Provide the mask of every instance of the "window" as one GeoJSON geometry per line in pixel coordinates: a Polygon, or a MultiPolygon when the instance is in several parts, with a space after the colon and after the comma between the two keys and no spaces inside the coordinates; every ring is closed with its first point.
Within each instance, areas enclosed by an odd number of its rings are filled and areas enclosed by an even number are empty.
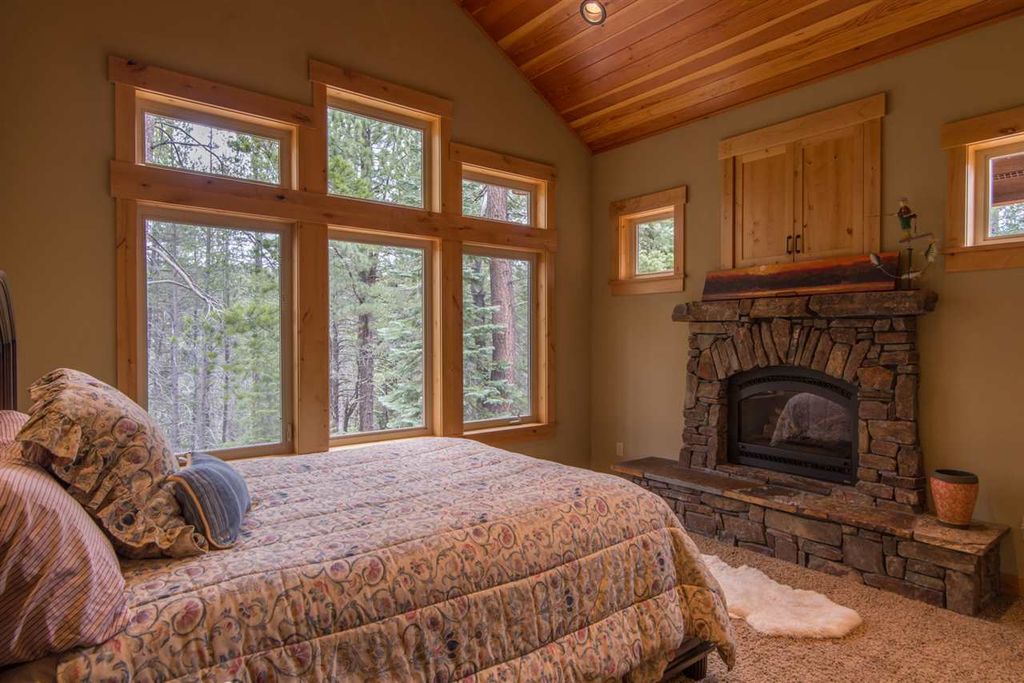
{"type": "Polygon", "coordinates": [[[243,225],[213,224],[201,217],[155,214],[144,218],[147,397],[149,411],[163,428],[174,451],[217,450],[286,443],[285,350],[288,272],[283,228],[243,225]]]}
{"type": "Polygon", "coordinates": [[[612,294],[635,294],[682,291],[684,278],[683,229],[683,210],[686,200],[686,186],[612,203],[610,212],[614,237],[613,274],[610,283],[612,294]]]}
{"type": "Polygon", "coordinates": [[[974,194],[975,213],[974,218],[974,244],[996,243],[1024,239],[1024,138],[1019,142],[989,147],[981,146],[971,150],[974,156],[974,173],[976,186],[974,194]]]}
{"type": "Polygon", "coordinates": [[[554,169],[547,165],[452,142],[449,156],[461,168],[461,212],[463,216],[544,229],[553,229],[550,201],[555,181],[554,169]]]}
{"type": "Polygon", "coordinates": [[[464,254],[463,261],[463,408],[465,423],[484,423],[476,426],[533,422],[536,407],[534,397],[535,319],[536,291],[535,280],[536,262],[533,257],[475,250],[464,254]]]}
{"type": "Polygon", "coordinates": [[[195,110],[146,99],[141,99],[139,112],[141,129],[142,161],[146,164],[273,185],[283,185],[290,166],[290,135],[287,131],[220,116],[205,111],[195,110]]]}
{"type": "Polygon", "coordinates": [[[462,180],[462,215],[532,226],[534,222],[535,193],[532,186],[526,183],[516,184],[511,181],[502,182],[479,173],[464,173],[462,180]]]}
{"type": "Polygon", "coordinates": [[[310,59],[313,104],[294,102],[112,56],[107,70],[114,87],[115,136],[109,183],[117,208],[117,387],[152,411],[176,451],[211,450],[224,457],[323,452],[333,446],[423,435],[463,436],[493,443],[549,435],[554,431],[554,257],[558,241],[552,215],[555,169],[549,165],[450,142],[453,104],[444,99],[310,59]]]}
{"type": "Polygon", "coordinates": [[[426,203],[427,136],[422,124],[400,123],[329,106],[328,111],[328,191],[332,194],[424,209],[426,203]]]}
{"type": "Polygon", "coordinates": [[[675,237],[674,220],[670,214],[663,217],[653,217],[637,221],[633,227],[636,238],[636,244],[635,275],[651,275],[669,273],[674,272],[674,262],[675,237]]]}
{"type": "Polygon", "coordinates": [[[411,242],[399,244],[367,241],[365,237],[332,238],[329,243],[329,412],[332,437],[400,430],[423,430],[429,425],[427,391],[429,273],[428,249],[411,242]]]}
{"type": "Polygon", "coordinates": [[[942,129],[942,142],[948,157],[948,185],[945,267],[949,272],[1018,267],[1024,267],[1024,132],[1024,106],[947,124],[942,129]]]}

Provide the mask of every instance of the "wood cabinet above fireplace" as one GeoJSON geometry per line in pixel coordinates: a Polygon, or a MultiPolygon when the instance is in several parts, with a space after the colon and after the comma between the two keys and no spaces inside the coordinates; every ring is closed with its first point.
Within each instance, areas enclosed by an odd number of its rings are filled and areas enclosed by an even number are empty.
{"type": "Polygon", "coordinates": [[[722,169],[722,268],[729,268],[806,261],[878,251],[880,247],[880,184],[881,118],[885,112],[884,93],[722,140],[718,146],[722,169]]]}

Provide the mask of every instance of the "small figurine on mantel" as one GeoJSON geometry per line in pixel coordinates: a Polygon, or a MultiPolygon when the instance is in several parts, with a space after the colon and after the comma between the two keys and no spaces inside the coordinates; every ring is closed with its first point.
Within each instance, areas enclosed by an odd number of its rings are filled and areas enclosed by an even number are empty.
{"type": "Polygon", "coordinates": [[[932,232],[919,233],[917,226],[917,215],[909,205],[906,198],[900,198],[900,208],[895,212],[903,235],[899,241],[900,245],[897,273],[892,273],[885,268],[878,254],[874,253],[868,254],[873,265],[887,275],[895,280],[898,289],[913,289],[916,281],[922,276],[936,259],[938,254],[937,242],[932,232]],[[926,244],[923,249],[924,263],[918,270],[914,270],[914,257],[915,245],[926,244]]]}

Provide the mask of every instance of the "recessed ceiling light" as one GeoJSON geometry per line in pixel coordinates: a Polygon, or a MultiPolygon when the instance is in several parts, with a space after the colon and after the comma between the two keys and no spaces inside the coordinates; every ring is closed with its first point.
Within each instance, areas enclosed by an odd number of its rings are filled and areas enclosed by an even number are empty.
{"type": "Polygon", "coordinates": [[[604,23],[607,13],[606,9],[602,3],[596,0],[584,0],[580,5],[580,14],[586,22],[592,25],[600,25],[604,23]]]}

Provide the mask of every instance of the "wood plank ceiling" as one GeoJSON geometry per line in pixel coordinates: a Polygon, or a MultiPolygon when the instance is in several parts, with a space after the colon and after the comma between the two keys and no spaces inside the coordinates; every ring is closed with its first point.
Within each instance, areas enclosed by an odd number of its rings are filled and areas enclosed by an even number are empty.
{"type": "Polygon", "coordinates": [[[579,15],[579,0],[455,0],[493,40],[593,150],[607,150],[709,115],[943,38],[972,27],[1024,11],[1024,0],[606,0],[607,19],[603,26],[588,26],[579,15]]]}

